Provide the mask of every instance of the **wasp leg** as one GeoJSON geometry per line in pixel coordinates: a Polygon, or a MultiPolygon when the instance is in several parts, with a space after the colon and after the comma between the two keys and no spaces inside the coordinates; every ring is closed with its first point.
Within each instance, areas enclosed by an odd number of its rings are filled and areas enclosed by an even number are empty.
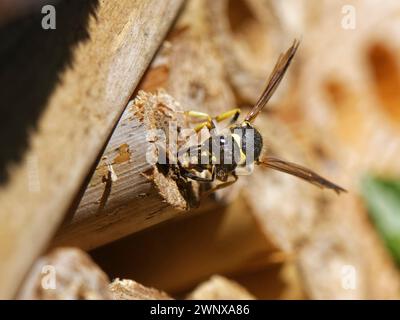
{"type": "Polygon", "coordinates": [[[196,181],[201,182],[213,182],[215,179],[215,170],[212,170],[212,174],[211,177],[207,178],[200,177],[195,174],[184,169],[183,173],[182,175],[187,178],[189,178],[196,181]]]}
{"type": "Polygon", "coordinates": [[[197,156],[200,154],[202,146],[202,144],[198,144],[198,145],[191,146],[183,149],[183,148],[178,151],[178,160],[181,166],[183,161],[181,161],[183,156],[186,154],[187,154],[190,156],[197,156]]]}
{"type": "Polygon", "coordinates": [[[206,127],[210,130],[214,129],[215,128],[214,124],[210,115],[206,113],[197,111],[185,111],[184,113],[186,116],[201,119],[205,119],[207,120],[197,125],[194,129],[196,133],[200,132],[204,127],[206,127]]]}
{"type": "Polygon", "coordinates": [[[185,111],[184,113],[186,116],[201,119],[205,119],[209,122],[211,122],[212,119],[210,115],[206,113],[197,111],[185,111]]]}
{"type": "Polygon", "coordinates": [[[196,126],[194,129],[196,133],[200,132],[204,127],[206,127],[210,130],[214,128],[214,124],[213,126],[212,122],[206,121],[207,122],[203,122],[196,126]]]}
{"type": "Polygon", "coordinates": [[[218,190],[225,188],[233,184],[238,180],[238,176],[234,173],[232,173],[232,178],[233,176],[234,180],[224,182],[217,185],[204,193],[203,196],[206,197],[215,192],[218,190]]]}
{"type": "Polygon", "coordinates": [[[229,124],[230,125],[234,124],[238,119],[240,115],[241,112],[240,108],[237,108],[230,110],[221,114],[214,118],[218,122],[220,122],[229,118],[231,118],[229,124]]]}

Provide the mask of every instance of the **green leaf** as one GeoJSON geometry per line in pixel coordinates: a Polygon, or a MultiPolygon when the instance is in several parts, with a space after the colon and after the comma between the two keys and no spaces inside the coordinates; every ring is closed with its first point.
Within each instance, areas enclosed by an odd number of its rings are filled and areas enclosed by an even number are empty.
{"type": "Polygon", "coordinates": [[[397,263],[400,265],[400,181],[373,177],[370,176],[363,179],[362,184],[362,193],[369,210],[369,214],[380,234],[397,263]]]}

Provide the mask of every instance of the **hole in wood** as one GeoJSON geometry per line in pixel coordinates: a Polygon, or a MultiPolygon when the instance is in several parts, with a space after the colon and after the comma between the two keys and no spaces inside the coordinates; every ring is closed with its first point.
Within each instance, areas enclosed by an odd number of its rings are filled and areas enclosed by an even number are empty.
{"type": "Polygon", "coordinates": [[[265,34],[265,30],[260,22],[254,14],[251,9],[245,1],[241,0],[229,0],[227,5],[228,17],[231,32],[236,39],[237,40],[242,42],[251,49],[254,53],[259,54],[263,48],[261,39],[265,34]]]}
{"type": "Polygon", "coordinates": [[[368,62],[369,64],[371,73],[374,80],[374,87],[377,95],[381,103],[382,110],[396,125],[400,120],[400,76],[399,67],[396,60],[396,55],[394,52],[384,45],[379,43],[374,43],[369,49],[367,53],[368,62]]]}
{"type": "Polygon", "coordinates": [[[330,119],[334,124],[335,130],[341,139],[347,143],[353,143],[362,137],[361,130],[365,120],[360,109],[360,96],[350,88],[348,84],[342,80],[331,78],[324,83],[324,89],[331,106],[334,113],[332,119],[330,119]]]}
{"type": "Polygon", "coordinates": [[[328,80],[325,84],[325,91],[327,95],[334,107],[338,109],[342,107],[348,100],[349,99],[348,94],[345,89],[344,85],[339,82],[340,81],[332,80],[328,80]]]}

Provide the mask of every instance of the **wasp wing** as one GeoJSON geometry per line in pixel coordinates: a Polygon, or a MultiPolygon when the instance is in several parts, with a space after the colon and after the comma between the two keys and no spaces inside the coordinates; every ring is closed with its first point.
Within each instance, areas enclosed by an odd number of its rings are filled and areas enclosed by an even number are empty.
{"type": "Polygon", "coordinates": [[[334,190],[338,195],[341,192],[347,192],[346,190],[339,186],[329,181],[311,170],[297,164],[291,163],[278,158],[272,157],[265,157],[260,162],[259,160],[257,164],[295,176],[321,188],[326,188],[334,190]]]}
{"type": "Polygon", "coordinates": [[[299,41],[295,39],[292,45],[285,53],[280,55],[276,64],[269,78],[268,83],[261,96],[255,105],[250,112],[246,115],[245,121],[252,122],[257,116],[268,102],[277,88],[285,74],[296,52],[299,45],[299,41]]]}

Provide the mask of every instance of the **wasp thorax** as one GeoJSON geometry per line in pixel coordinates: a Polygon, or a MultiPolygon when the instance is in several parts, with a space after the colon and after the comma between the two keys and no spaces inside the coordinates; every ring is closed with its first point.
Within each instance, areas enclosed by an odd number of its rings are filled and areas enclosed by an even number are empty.
{"type": "Polygon", "coordinates": [[[228,166],[231,165],[235,166],[239,162],[241,158],[240,147],[234,138],[234,137],[229,134],[227,135],[220,135],[212,137],[206,141],[203,145],[209,149],[212,155],[212,164],[223,164],[228,166]]]}

